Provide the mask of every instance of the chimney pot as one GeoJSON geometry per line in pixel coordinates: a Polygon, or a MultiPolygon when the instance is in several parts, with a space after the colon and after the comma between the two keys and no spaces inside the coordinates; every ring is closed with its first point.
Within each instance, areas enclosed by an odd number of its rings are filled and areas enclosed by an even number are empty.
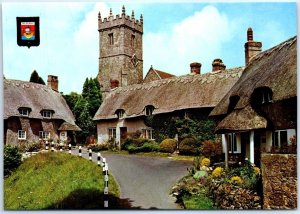
{"type": "Polygon", "coordinates": [[[263,43],[259,42],[253,41],[253,33],[252,28],[248,28],[247,33],[247,41],[244,46],[245,48],[245,64],[248,65],[251,59],[255,56],[261,52],[262,44],[263,43]]]}
{"type": "Polygon", "coordinates": [[[192,74],[200,74],[201,72],[201,68],[202,64],[197,62],[194,62],[190,64],[190,69],[192,74]]]}
{"type": "Polygon", "coordinates": [[[214,59],[212,63],[212,70],[213,72],[221,70],[225,70],[226,68],[226,67],[223,62],[222,59],[218,58],[216,59],[214,59]]]}
{"type": "Polygon", "coordinates": [[[49,87],[53,90],[57,92],[58,92],[58,76],[50,75],[48,75],[47,83],[48,87],[49,87]]]}

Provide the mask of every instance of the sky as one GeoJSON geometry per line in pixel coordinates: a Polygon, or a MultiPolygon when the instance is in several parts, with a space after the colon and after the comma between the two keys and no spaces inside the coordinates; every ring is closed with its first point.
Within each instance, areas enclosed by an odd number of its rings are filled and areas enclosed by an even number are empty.
{"type": "Polygon", "coordinates": [[[28,81],[33,70],[37,71],[46,83],[48,74],[59,76],[59,90],[65,94],[72,92],[81,93],[83,84],[87,77],[96,77],[98,73],[99,43],[99,37],[97,29],[98,21],[97,17],[100,10],[102,18],[109,16],[109,9],[112,8],[113,15],[121,14],[122,5],[125,5],[127,16],[134,10],[136,19],[142,14],[144,19],[143,49],[144,69],[143,73],[145,77],[151,65],[156,69],[168,72],[178,76],[188,74],[191,62],[200,62],[202,66],[201,73],[211,72],[211,63],[216,58],[221,58],[228,69],[245,65],[244,46],[248,27],[252,27],[254,34],[254,40],[263,43],[263,50],[268,49],[296,35],[297,33],[296,3],[288,2],[264,3],[260,2],[252,3],[248,2],[244,3],[212,2],[207,3],[187,2],[166,2],[162,3],[152,2],[143,3],[131,2],[90,2],[66,2],[60,3],[56,2],[38,3],[12,3],[6,2],[2,3],[3,75],[8,79],[16,79],[28,81]],[[16,18],[25,16],[40,16],[40,46],[28,48],[18,46],[16,36],[16,18]]]}

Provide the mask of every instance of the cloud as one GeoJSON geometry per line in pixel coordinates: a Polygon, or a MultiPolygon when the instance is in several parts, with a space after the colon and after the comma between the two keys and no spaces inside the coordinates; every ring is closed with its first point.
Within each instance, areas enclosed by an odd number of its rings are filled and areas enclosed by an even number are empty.
{"type": "Polygon", "coordinates": [[[200,11],[195,12],[193,15],[186,18],[173,26],[170,33],[146,33],[144,39],[144,70],[147,71],[151,64],[155,68],[164,70],[177,75],[183,75],[189,73],[189,64],[192,62],[197,61],[202,63],[202,71],[209,71],[213,59],[220,57],[222,44],[230,40],[231,38],[231,26],[226,15],[221,13],[214,6],[206,6],[200,11]]]}

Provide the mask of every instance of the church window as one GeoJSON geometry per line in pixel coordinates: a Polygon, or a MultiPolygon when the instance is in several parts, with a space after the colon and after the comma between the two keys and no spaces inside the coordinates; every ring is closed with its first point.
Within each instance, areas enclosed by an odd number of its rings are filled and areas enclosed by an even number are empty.
{"type": "Polygon", "coordinates": [[[114,40],[113,33],[109,33],[108,36],[109,34],[109,41],[110,45],[113,45],[114,44],[114,40]]]}

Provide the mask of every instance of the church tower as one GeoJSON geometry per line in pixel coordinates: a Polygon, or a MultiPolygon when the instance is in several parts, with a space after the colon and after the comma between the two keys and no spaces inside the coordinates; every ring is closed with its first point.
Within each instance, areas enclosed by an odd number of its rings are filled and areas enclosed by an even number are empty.
{"type": "Polygon", "coordinates": [[[143,15],[140,16],[140,20],[136,20],[134,16],[134,11],[132,11],[131,17],[125,14],[125,7],[123,6],[121,15],[116,15],[114,18],[111,8],[109,17],[102,19],[99,11],[98,18],[99,44],[100,50],[98,80],[104,93],[109,92],[111,88],[125,86],[140,83],[142,83],[143,77],[143,49],[142,45],[143,25],[143,15]]]}

